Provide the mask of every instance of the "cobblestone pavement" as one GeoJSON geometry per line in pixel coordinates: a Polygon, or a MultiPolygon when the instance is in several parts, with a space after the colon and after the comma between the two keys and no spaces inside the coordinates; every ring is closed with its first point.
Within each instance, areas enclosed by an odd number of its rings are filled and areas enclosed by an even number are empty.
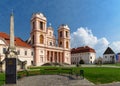
{"type": "Polygon", "coordinates": [[[9,85],[2,85],[5,86],[120,86],[120,82],[108,84],[96,85],[95,85],[87,80],[85,79],[78,79],[80,78],[76,79],[72,78],[68,76],[58,75],[37,75],[39,76],[35,76],[25,77],[23,78],[18,80],[16,85],[13,84],[9,85]]]}

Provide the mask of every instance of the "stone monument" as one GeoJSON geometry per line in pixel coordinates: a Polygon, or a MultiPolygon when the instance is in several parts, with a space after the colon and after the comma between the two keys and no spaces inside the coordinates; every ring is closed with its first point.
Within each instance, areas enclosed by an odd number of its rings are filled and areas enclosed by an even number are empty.
{"type": "Polygon", "coordinates": [[[17,78],[16,80],[17,68],[17,59],[16,61],[17,57],[17,54],[14,42],[15,38],[14,37],[14,18],[13,11],[10,16],[10,43],[7,51],[6,54],[5,63],[6,61],[6,70],[5,74],[6,72],[5,76],[6,80],[5,81],[6,84],[16,84],[17,78]]]}

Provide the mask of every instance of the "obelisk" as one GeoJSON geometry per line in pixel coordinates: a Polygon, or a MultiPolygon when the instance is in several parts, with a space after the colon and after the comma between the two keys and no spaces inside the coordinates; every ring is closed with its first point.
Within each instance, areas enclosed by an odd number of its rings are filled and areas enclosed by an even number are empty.
{"type": "Polygon", "coordinates": [[[13,11],[10,16],[10,43],[8,49],[6,53],[6,60],[5,58],[6,63],[6,67],[5,82],[7,84],[16,84],[17,80],[17,76],[16,78],[17,72],[16,73],[17,69],[17,53],[15,48],[14,37],[14,18],[13,11]]]}
{"type": "Polygon", "coordinates": [[[14,41],[15,40],[14,35],[14,18],[13,11],[10,16],[10,34],[9,32],[10,36],[10,42],[7,52],[7,58],[16,58],[17,56],[17,54],[14,41]]]}
{"type": "Polygon", "coordinates": [[[15,50],[14,39],[14,16],[12,11],[10,18],[10,42],[9,49],[13,51],[15,50]]]}

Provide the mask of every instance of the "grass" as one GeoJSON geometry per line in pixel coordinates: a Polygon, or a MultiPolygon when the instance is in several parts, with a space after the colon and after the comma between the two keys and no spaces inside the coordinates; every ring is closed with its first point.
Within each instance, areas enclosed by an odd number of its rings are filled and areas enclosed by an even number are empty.
{"type": "Polygon", "coordinates": [[[90,81],[96,84],[102,84],[107,83],[118,82],[119,81],[120,83],[120,77],[119,79],[120,75],[120,69],[118,68],[104,68],[98,67],[100,68],[96,67],[98,68],[95,67],[93,68],[80,68],[83,69],[85,72],[85,77],[90,81]]]}
{"type": "MultiPolygon", "coordinates": [[[[112,83],[113,82],[120,82],[120,77],[119,79],[120,75],[120,68],[109,68],[105,67],[107,68],[103,67],[32,67],[28,70],[30,71],[21,71],[17,73],[18,78],[23,78],[21,77],[36,75],[44,74],[48,75],[46,74],[51,74],[66,73],[70,73],[72,69],[72,74],[80,73],[80,70],[84,70],[84,74],[85,78],[86,78],[90,81],[96,84],[112,83]]],[[[0,73],[0,86],[4,83],[5,79],[5,75],[4,73],[0,73]]]]}
{"type": "Polygon", "coordinates": [[[0,86],[4,84],[5,80],[5,74],[4,73],[0,73],[0,86]]]}

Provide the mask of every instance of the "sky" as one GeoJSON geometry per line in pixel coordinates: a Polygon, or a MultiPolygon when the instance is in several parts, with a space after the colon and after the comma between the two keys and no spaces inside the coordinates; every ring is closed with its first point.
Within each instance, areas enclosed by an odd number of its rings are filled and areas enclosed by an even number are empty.
{"type": "Polygon", "coordinates": [[[71,48],[76,47],[85,46],[87,45],[95,49],[96,51],[97,57],[102,56],[105,50],[108,46],[112,48],[115,53],[116,53],[120,52],[120,5],[120,0],[18,0],[2,0],[0,3],[0,32],[5,32],[9,34],[10,12],[11,14],[12,8],[14,13],[15,31],[15,36],[22,38],[23,40],[27,40],[30,36],[31,28],[30,22],[32,14],[35,13],[42,13],[46,16],[47,20],[47,26],[49,26],[50,22],[53,28],[54,28],[55,34],[57,34],[57,30],[60,24],[66,24],[69,26],[71,33],[71,48]]]}

